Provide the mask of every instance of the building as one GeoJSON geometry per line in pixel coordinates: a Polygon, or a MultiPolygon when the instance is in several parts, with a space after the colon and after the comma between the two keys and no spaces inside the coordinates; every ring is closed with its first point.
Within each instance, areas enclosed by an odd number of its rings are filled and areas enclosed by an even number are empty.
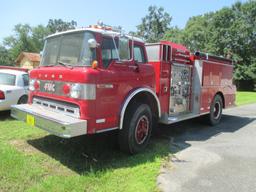
{"type": "Polygon", "coordinates": [[[21,68],[32,69],[38,67],[40,63],[40,54],[36,53],[25,52],[21,52],[17,59],[15,60],[16,66],[21,67],[21,68]]]}

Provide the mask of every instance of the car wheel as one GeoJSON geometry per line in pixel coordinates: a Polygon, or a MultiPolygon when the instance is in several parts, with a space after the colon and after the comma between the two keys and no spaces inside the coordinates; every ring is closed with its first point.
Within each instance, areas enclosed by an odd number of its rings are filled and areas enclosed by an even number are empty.
{"type": "Polygon", "coordinates": [[[28,100],[28,97],[24,95],[25,96],[20,97],[19,101],[18,99],[18,104],[26,104],[28,100]]]}

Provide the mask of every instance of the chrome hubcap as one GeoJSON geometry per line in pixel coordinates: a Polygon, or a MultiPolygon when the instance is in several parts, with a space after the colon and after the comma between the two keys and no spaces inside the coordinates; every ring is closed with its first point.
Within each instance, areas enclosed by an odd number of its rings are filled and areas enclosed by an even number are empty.
{"type": "Polygon", "coordinates": [[[140,118],[137,123],[135,131],[135,137],[136,141],[138,144],[142,144],[146,139],[148,135],[149,129],[149,121],[148,117],[144,115],[145,116],[140,117],[140,118]]]}
{"type": "Polygon", "coordinates": [[[221,105],[219,101],[215,103],[214,108],[214,112],[213,113],[214,119],[218,119],[220,115],[221,111],[221,105]]]}

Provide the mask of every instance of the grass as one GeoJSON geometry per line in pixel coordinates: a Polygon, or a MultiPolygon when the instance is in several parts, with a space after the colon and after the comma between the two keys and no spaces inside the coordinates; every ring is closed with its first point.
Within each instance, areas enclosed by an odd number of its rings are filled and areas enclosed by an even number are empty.
{"type": "Polygon", "coordinates": [[[19,122],[8,117],[9,114],[0,113],[0,192],[37,191],[129,191],[133,192],[136,191],[156,191],[156,179],[161,165],[168,153],[168,144],[167,140],[154,138],[145,152],[134,156],[129,156],[122,153],[118,150],[116,140],[114,134],[104,135],[95,135],[91,137],[80,137],[69,140],[63,140],[55,136],[49,135],[37,128],[31,127],[22,122],[19,122]]]}
{"type": "Polygon", "coordinates": [[[256,103],[256,92],[237,92],[236,97],[236,103],[238,106],[241,105],[247,104],[256,103]]]}
{"type": "MultiPolygon", "coordinates": [[[[121,191],[128,192],[141,191],[139,192],[157,191],[156,184],[156,178],[159,173],[160,166],[164,162],[170,151],[169,141],[162,138],[153,138],[149,146],[145,152],[134,156],[128,156],[118,151],[115,134],[99,135],[80,137],[68,140],[63,140],[55,136],[49,135],[37,128],[31,127],[22,122],[17,121],[10,118],[8,113],[0,113],[0,192],[39,191],[90,191],[121,191]]],[[[256,103],[256,92],[237,92],[237,105],[256,103]]]]}

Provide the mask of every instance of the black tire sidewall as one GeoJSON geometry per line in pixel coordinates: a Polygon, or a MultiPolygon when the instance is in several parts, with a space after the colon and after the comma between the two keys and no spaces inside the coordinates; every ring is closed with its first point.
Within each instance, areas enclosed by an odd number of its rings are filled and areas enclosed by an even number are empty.
{"type": "Polygon", "coordinates": [[[214,98],[214,99],[210,107],[210,113],[209,115],[210,119],[210,123],[211,125],[215,125],[219,123],[222,116],[223,103],[222,99],[220,95],[216,95],[214,98]],[[218,118],[216,119],[214,116],[214,109],[215,105],[218,101],[220,104],[220,114],[218,118]]]}
{"type": "Polygon", "coordinates": [[[19,98],[18,103],[19,104],[26,104],[28,100],[28,97],[24,95],[23,96],[19,98]]]}
{"type": "Polygon", "coordinates": [[[126,129],[127,131],[125,136],[128,137],[127,140],[128,149],[131,154],[135,154],[144,150],[148,143],[151,135],[152,129],[152,114],[151,110],[149,106],[145,104],[138,104],[134,106],[133,106],[129,112],[129,113],[126,119],[125,117],[124,125],[123,129],[126,129]],[[144,142],[140,144],[138,143],[137,142],[135,137],[136,127],[137,124],[139,119],[144,115],[148,118],[149,122],[149,128],[147,137],[144,142]]]}

